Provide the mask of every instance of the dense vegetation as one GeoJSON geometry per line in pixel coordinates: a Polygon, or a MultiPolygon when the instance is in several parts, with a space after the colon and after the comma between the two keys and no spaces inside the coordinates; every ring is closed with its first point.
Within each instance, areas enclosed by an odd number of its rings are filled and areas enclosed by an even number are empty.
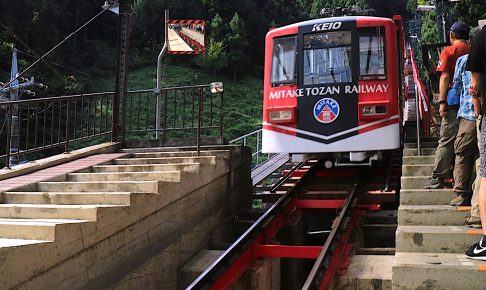
{"type": "MultiPolygon", "coordinates": [[[[415,16],[415,5],[431,1],[411,0],[236,0],[134,0],[134,9],[130,48],[130,88],[147,88],[155,86],[155,61],[163,42],[163,19],[164,9],[169,8],[171,19],[207,19],[206,41],[208,54],[201,56],[172,56],[167,58],[164,70],[165,84],[178,84],[200,83],[212,80],[224,80],[226,85],[229,110],[226,117],[244,121],[244,125],[228,124],[228,134],[232,137],[245,133],[258,127],[261,109],[261,100],[264,42],[264,36],[270,27],[277,27],[318,16],[322,7],[344,7],[356,4],[364,8],[374,8],[377,16],[390,17],[395,14],[401,14],[407,19],[420,20],[423,43],[434,43],[437,39],[437,33],[435,13],[428,13],[415,16]]],[[[20,66],[24,68],[99,12],[105,0],[66,0],[62,1],[48,0],[18,0],[14,1],[0,0],[0,81],[5,81],[9,78],[11,47],[19,48],[20,66]]],[[[26,76],[35,76],[37,80],[49,85],[49,89],[39,93],[45,96],[92,91],[112,90],[114,86],[115,55],[116,49],[117,15],[106,12],[72,37],[45,60],[28,72],[26,76]]],[[[453,4],[453,17],[474,25],[478,18],[486,18],[486,3],[482,0],[465,0],[453,4]]]]}

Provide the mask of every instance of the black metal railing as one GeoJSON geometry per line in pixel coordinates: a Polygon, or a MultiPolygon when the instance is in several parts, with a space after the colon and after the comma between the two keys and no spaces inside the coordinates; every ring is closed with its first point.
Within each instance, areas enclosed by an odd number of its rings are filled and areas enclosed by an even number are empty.
{"type": "Polygon", "coordinates": [[[61,151],[68,152],[73,148],[73,143],[77,142],[77,146],[90,145],[111,140],[144,140],[153,139],[157,136],[162,139],[196,137],[197,150],[199,153],[202,136],[222,136],[223,124],[223,92],[212,94],[209,89],[209,85],[194,86],[164,88],[157,94],[152,90],[129,91],[119,111],[122,117],[121,136],[116,136],[113,132],[113,121],[119,117],[114,115],[115,93],[109,92],[15,101],[0,103],[0,120],[4,120],[0,129],[0,151],[5,153],[0,156],[4,161],[6,167],[19,163],[27,156],[40,152],[46,155],[53,155],[61,151]],[[157,98],[159,98],[161,109],[157,110],[157,98]],[[161,112],[159,118],[155,117],[157,112],[161,112]],[[160,120],[160,124],[156,125],[156,120],[160,120]],[[87,143],[78,143],[82,141],[87,143]]]}

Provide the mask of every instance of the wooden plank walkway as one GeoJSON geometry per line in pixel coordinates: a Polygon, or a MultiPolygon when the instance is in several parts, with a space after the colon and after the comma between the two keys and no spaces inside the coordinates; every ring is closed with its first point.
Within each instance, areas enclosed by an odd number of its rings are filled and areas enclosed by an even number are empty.
{"type": "Polygon", "coordinates": [[[0,192],[10,191],[18,187],[51,179],[52,178],[65,174],[74,172],[107,162],[130,154],[124,153],[109,153],[107,154],[98,154],[68,162],[63,164],[36,171],[36,172],[7,179],[0,181],[0,192]]]}

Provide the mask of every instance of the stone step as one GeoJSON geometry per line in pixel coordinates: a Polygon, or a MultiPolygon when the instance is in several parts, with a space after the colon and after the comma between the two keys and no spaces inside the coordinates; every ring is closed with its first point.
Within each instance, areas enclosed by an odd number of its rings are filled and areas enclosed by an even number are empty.
{"type": "Polygon", "coordinates": [[[404,156],[402,160],[404,162],[401,164],[406,165],[422,165],[431,164],[433,165],[435,161],[435,156],[404,156]]]}
{"type": "Polygon", "coordinates": [[[402,168],[402,176],[432,176],[432,172],[434,168],[434,164],[426,164],[422,165],[403,165],[402,168]]]}
{"type": "Polygon", "coordinates": [[[17,239],[4,238],[0,238],[0,250],[10,250],[7,248],[14,248],[26,246],[31,245],[39,244],[49,242],[51,241],[39,240],[17,239]]]}
{"type": "Polygon", "coordinates": [[[9,204],[44,204],[85,205],[130,205],[130,192],[7,192],[2,194],[2,203],[9,204]]]}
{"type": "Polygon", "coordinates": [[[193,172],[197,172],[200,167],[199,163],[176,163],[174,164],[157,164],[135,165],[109,165],[93,166],[92,171],[96,173],[111,172],[130,172],[163,171],[174,171],[193,172]]]}
{"type": "MultiPolygon", "coordinates": [[[[434,156],[436,148],[421,148],[421,156],[434,156]]],[[[404,149],[403,152],[403,156],[418,156],[418,154],[417,149],[404,149]]]]}
{"type": "MultiPolygon", "coordinates": [[[[175,157],[197,157],[197,151],[175,151],[171,152],[139,152],[131,154],[132,159],[133,158],[154,158],[175,157]]],[[[200,156],[211,156],[222,153],[226,153],[230,151],[226,150],[213,150],[211,151],[200,151],[199,157],[200,156]]]]}
{"type": "Polygon", "coordinates": [[[462,226],[466,224],[466,219],[470,214],[471,206],[465,206],[457,207],[445,205],[401,205],[398,210],[398,225],[420,225],[443,226],[462,226]]]}
{"type": "Polygon", "coordinates": [[[107,181],[156,181],[181,182],[181,171],[154,171],[150,172],[146,172],[121,172],[99,173],[73,173],[67,174],[67,181],[80,182],[107,181]]]}
{"type": "Polygon", "coordinates": [[[355,255],[351,257],[351,262],[347,269],[345,274],[337,276],[338,283],[334,289],[347,290],[377,289],[384,290],[392,289],[392,267],[394,259],[394,255],[355,255]]]}
{"type": "MultiPolygon", "coordinates": [[[[438,146],[438,142],[436,141],[429,141],[427,142],[421,142],[421,148],[435,148],[438,146]]],[[[404,146],[405,149],[416,149],[417,147],[417,143],[405,143],[404,146]]]]}
{"type": "MultiPolygon", "coordinates": [[[[67,219],[90,220],[95,221],[97,218],[97,212],[100,206],[92,205],[51,205],[45,204],[41,205],[37,204],[0,204],[0,218],[33,219],[67,219]]],[[[112,206],[104,205],[103,207],[116,207],[112,206]]]]}
{"type": "Polygon", "coordinates": [[[400,189],[400,204],[403,205],[449,205],[454,195],[453,189],[400,189]]]}
{"type": "Polygon", "coordinates": [[[159,181],[99,181],[97,182],[42,182],[38,183],[38,191],[51,192],[121,192],[144,193],[159,193],[159,181]]]}
{"type": "Polygon", "coordinates": [[[438,253],[420,253],[400,252],[395,254],[395,259],[393,267],[393,289],[399,290],[418,289],[483,289],[486,285],[486,261],[478,261],[467,259],[464,254],[438,253]]]}
{"type": "MultiPolygon", "coordinates": [[[[401,179],[401,189],[424,189],[425,186],[429,181],[430,176],[402,176],[401,179]]],[[[450,184],[446,183],[447,186],[450,186],[450,184]]]]}
{"type": "Polygon", "coordinates": [[[56,227],[61,227],[66,224],[70,224],[84,222],[89,222],[85,220],[50,219],[0,219],[0,237],[4,238],[13,239],[40,240],[51,241],[55,241],[56,227]]]}
{"type": "Polygon", "coordinates": [[[122,158],[114,160],[114,165],[132,165],[139,164],[137,165],[144,164],[162,164],[185,163],[191,163],[212,164],[216,164],[216,156],[203,156],[201,157],[178,157],[156,158],[122,158]]]}
{"type": "Polygon", "coordinates": [[[422,252],[431,253],[435,252],[440,253],[464,253],[470,245],[474,244],[480,239],[482,234],[481,230],[473,229],[463,226],[398,226],[396,234],[396,250],[399,252],[422,252]]]}

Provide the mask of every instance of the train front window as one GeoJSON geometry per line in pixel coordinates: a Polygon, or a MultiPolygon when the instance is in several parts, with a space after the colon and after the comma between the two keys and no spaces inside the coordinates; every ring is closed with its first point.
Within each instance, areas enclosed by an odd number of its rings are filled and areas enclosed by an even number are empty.
{"type": "Polygon", "coordinates": [[[296,75],[295,70],[296,48],[296,37],[294,36],[292,37],[278,38],[274,40],[273,52],[272,61],[272,67],[271,82],[273,85],[286,84],[291,84],[295,83],[296,75]]]}
{"type": "Polygon", "coordinates": [[[358,31],[359,35],[360,68],[360,80],[386,79],[385,60],[384,27],[371,27],[369,28],[363,28],[358,31]]]}
{"type": "Polygon", "coordinates": [[[351,31],[337,31],[339,32],[316,33],[304,35],[304,85],[337,83],[352,82],[352,62],[351,35],[351,31]]]}

